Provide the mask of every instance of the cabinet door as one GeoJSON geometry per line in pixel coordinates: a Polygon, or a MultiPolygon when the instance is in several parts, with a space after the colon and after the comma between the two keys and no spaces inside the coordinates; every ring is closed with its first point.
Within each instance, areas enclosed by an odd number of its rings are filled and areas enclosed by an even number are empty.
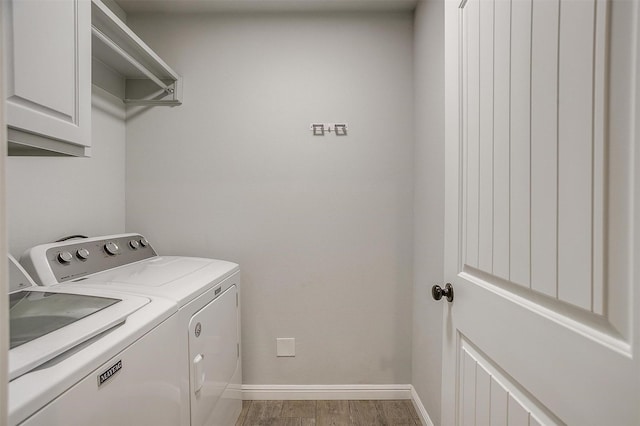
{"type": "Polygon", "coordinates": [[[9,127],[33,135],[70,143],[82,147],[90,147],[91,85],[90,65],[91,53],[91,12],[89,0],[8,0],[5,6],[5,33],[7,84],[7,123],[9,127]]]}

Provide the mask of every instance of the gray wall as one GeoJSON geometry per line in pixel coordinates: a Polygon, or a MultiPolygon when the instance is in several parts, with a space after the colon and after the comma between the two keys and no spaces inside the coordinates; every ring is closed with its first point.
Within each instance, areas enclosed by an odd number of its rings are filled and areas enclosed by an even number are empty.
{"type": "Polygon", "coordinates": [[[18,258],[26,248],[72,234],[100,235],[124,232],[125,177],[124,160],[125,132],[124,107],[121,101],[115,100],[109,95],[103,95],[101,89],[94,89],[92,100],[92,158],[42,157],[8,157],[6,161],[7,205],[9,252],[18,258]]]}
{"type": "Polygon", "coordinates": [[[144,232],[162,253],[224,258],[240,263],[243,273],[243,367],[245,384],[308,384],[409,383],[411,379],[411,337],[413,157],[413,22],[412,13],[223,14],[198,16],[129,16],[127,23],[184,77],[184,106],[131,111],[127,124],[127,230],[144,232]],[[312,137],[308,128],[311,122],[348,122],[349,137],[312,137]],[[275,337],[295,337],[298,345],[296,358],[275,358],[275,337]]]}
{"type": "Polygon", "coordinates": [[[415,121],[416,127],[414,199],[414,285],[413,304],[412,383],[435,424],[440,424],[442,328],[442,307],[444,302],[435,302],[430,295],[431,285],[442,284],[443,277],[444,213],[444,0],[426,0],[419,3],[415,15],[415,121]]]}

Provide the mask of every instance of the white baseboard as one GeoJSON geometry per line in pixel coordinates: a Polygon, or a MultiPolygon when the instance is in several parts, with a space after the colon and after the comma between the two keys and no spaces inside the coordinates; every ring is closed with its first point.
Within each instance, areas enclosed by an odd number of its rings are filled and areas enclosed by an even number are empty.
{"type": "Polygon", "coordinates": [[[427,426],[434,426],[434,424],[430,418],[430,417],[414,387],[411,384],[411,399],[414,406],[423,424],[427,426]]]}
{"type": "Polygon", "coordinates": [[[398,385],[242,385],[243,400],[373,400],[396,399],[411,399],[414,406],[423,424],[427,426],[434,426],[420,398],[412,385],[396,384],[398,385]]]}
{"type": "Polygon", "coordinates": [[[400,384],[396,385],[242,385],[243,399],[248,400],[353,400],[400,399],[411,399],[411,385],[405,385],[400,384]]]}

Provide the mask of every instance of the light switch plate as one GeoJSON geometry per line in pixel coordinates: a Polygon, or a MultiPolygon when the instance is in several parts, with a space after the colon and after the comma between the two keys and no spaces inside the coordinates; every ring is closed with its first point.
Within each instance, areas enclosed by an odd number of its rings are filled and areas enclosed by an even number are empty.
{"type": "Polygon", "coordinates": [[[277,357],[295,357],[295,338],[276,338],[277,350],[277,357]]]}

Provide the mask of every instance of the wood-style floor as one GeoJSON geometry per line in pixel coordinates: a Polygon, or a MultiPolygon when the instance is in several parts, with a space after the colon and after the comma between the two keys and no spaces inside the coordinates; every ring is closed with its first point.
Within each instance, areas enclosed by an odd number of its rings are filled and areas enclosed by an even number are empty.
{"type": "Polygon", "coordinates": [[[353,425],[364,426],[420,426],[421,422],[410,400],[357,400],[304,401],[244,401],[242,413],[235,426],[349,426],[353,425]]]}

